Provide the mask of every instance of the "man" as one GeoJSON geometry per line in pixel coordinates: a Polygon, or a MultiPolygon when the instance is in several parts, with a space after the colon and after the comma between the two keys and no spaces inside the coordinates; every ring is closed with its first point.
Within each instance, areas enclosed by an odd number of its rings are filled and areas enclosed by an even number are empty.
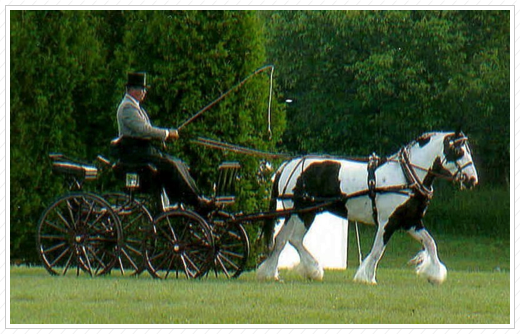
{"type": "Polygon", "coordinates": [[[124,136],[135,137],[145,139],[156,139],[164,141],[178,139],[178,132],[174,129],[165,129],[152,126],[148,116],[145,110],[140,105],[147,93],[146,78],[146,74],[142,72],[140,73],[129,73],[126,88],[126,94],[120,104],[117,113],[119,136],[124,136]]]}
{"type": "Polygon", "coordinates": [[[146,83],[146,73],[142,72],[128,73],[128,80],[126,86],[126,93],[117,110],[117,117],[119,133],[119,137],[116,142],[119,157],[123,162],[142,163],[150,163],[158,169],[158,178],[164,187],[170,200],[182,202],[194,206],[197,211],[207,212],[213,208],[213,203],[199,195],[199,191],[185,164],[181,161],[161,152],[153,145],[153,141],[172,141],[178,139],[179,135],[177,129],[168,129],[153,126],[146,112],[140,104],[145,98],[148,87],[146,83]]]}

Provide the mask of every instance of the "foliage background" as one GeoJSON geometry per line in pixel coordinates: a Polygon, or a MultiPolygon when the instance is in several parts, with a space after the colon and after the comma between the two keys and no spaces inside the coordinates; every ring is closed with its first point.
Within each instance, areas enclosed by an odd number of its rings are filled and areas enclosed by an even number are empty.
{"type": "MultiPolygon", "coordinates": [[[[92,11],[10,11],[11,88],[10,167],[11,258],[35,261],[34,236],[39,215],[55,196],[67,190],[50,172],[49,152],[59,152],[91,162],[97,154],[108,155],[108,143],[117,133],[115,111],[123,95],[127,71],[147,70],[151,87],[145,105],[155,125],[166,127],[176,126],[262,65],[275,64],[276,96],[273,105],[273,140],[267,138],[268,77],[260,74],[181,132],[182,139],[170,147],[170,151],[188,163],[195,178],[206,194],[210,194],[217,166],[222,160],[239,160],[243,166],[239,200],[234,209],[249,212],[265,209],[270,184],[257,174],[259,159],[205,149],[188,142],[194,136],[206,136],[262,150],[347,155],[390,154],[422,133],[429,131],[461,129],[469,136],[482,185],[469,198],[454,194],[450,187],[440,186],[443,201],[432,205],[427,219],[436,222],[432,228],[443,233],[483,234],[508,239],[509,235],[510,113],[510,11],[92,11]],[[289,97],[294,103],[283,103],[289,97]]],[[[117,188],[111,179],[90,186],[97,191],[117,188]]]]}
{"type": "Polygon", "coordinates": [[[284,95],[294,100],[287,109],[288,127],[283,140],[291,150],[303,152],[324,152],[345,155],[366,155],[374,151],[382,155],[390,155],[422,133],[429,131],[453,131],[460,128],[469,136],[477,160],[480,179],[484,182],[508,182],[509,173],[510,69],[510,15],[508,11],[278,11],[264,14],[269,25],[268,48],[270,60],[279,66],[278,82],[284,95]]]}
{"type": "MultiPolygon", "coordinates": [[[[253,11],[11,11],[11,190],[11,257],[35,260],[34,236],[39,215],[55,196],[66,191],[59,179],[51,175],[48,153],[59,152],[87,161],[93,161],[98,154],[109,155],[109,141],[117,136],[116,109],[123,95],[127,72],[147,70],[152,88],[144,105],[156,126],[175,127],[266,63],[261,20],[253,11]]],[[[237,160],[237,156],[192,145],[189,139],[195,136],[206,136],[272,152],[284,129],[284,114],[280,104],[273,102],[273,139],[267,140],[267,109],[270,78],[264,74],[253,77],[243,86],[186,128],[181,134],[182,139],[169,147],[170,152],[190,164],[192,174],[206,194],[210,195],[218,164],[223,160],[237,160]]],[[[257,181],[258,159],[240,157],[243,178],[237,205],[249,211],[259,211],[268,193],[268,184],[257,181]]],[[[108,184],[90,186],[97,191],[118,187],[108,180],[108,184]]]]}

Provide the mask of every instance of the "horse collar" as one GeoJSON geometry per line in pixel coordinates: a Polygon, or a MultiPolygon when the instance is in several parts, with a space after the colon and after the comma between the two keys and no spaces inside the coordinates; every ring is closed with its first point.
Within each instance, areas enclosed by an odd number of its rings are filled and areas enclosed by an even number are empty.
{"type": "Polygon", "coordinates": [[[417,175],[410,161],[409,157],[409,153],[406,146],[404,147],[398,152],[399,162],[406,179],[410,189],[413,191],[414,195],[420,195],[427,198],[428,200],[432,198],[433,194],[433,189],[424,185],[417,175]]]}

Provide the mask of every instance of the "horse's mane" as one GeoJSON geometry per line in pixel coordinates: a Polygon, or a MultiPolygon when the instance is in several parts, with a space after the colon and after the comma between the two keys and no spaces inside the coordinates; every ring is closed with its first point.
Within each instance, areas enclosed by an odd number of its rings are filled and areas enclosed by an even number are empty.
{"type": "MultiPolygon", "coordinates": [[[[366,156],[355,156],[339,155],[335,155],[315,153],[312,153],[301,156],[301,158],[306,159],[322,159],[339,160],[343,160],[367,163],[370,159],[370,155],[366,156]]],[[[401,149],[414,146],[416,144],[418,144],[422,147],[428,143],[434,135],[441,133],[442,132],[426,132],[410,142],[406,144],[402,145],[398,151],[390,155],[386,156],[386,159],[389,160],[395,159],[398,155],[401,149]]],[[[453,133],[455,132],[446,132],[446,134],[453,133]]]]}

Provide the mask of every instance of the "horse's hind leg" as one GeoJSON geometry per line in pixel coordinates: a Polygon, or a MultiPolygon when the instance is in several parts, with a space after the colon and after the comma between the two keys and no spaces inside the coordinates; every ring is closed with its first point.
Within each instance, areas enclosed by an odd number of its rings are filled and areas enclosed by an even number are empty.
{"type": "Polygon", "coordinates": [[[297,223],[295,219],[295,223],[293,232],[289,240],[290,244],[296,249],[299,255],[300,259],[300,263],[296,269],[303,277],[313,280],[322,280],[324,273],[323,269],[318,262],[306,248],[303,243],[304,238],[308,230],[303,222],[299,218],[297,223]]]}
{"type": "Polygon", "coordinates": [[[430,283],[436,284],[440,284],[444,282],[447,276],[447,272],[446,268],[438,258],[437,248],[434,240],[425,228],[422,227],[418,229],[413,228],[407,231],[415,239],[421,242],[424,247],[424,250],[420,251],[415,258],[409,262],[417,265],[416,270],[417,274],[420,276],[426,277],[430,283]]]}
{"type": "Polygon", "coordinates": [[[279,276],[277,268],[280,255],[293,232],[296,216],[294,215],[285,221],[280,231],[275,238],[274,242],[274,246],[272,251],[264,262],[258,267],[256,277],[260,280],[279,280],[279,276]]]}

